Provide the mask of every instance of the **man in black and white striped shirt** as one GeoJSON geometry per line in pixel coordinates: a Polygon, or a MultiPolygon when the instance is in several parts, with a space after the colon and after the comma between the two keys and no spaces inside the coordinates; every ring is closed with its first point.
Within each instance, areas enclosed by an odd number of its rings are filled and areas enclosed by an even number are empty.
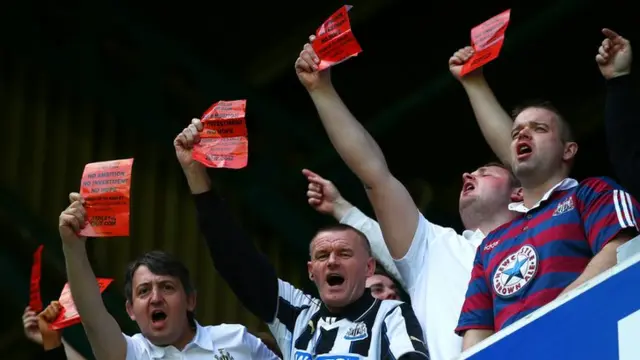
{"type": "Polygon", "coordinates": [[[192,160],[191,150],[203,126],[197,118],[174,141],[177,157],[184,171],[196,204],[199,223],[215,266],[246,308],[268,324],[277,341],[285,359],[306,360],[324,354],[323,359],[399,359],[404,360],[429,359],[421,328],[410,306],[400,301],[374,299],[365,286],[366,278],[374,274],[375,264],[367,239],[361,232],[347,225],[339,225],[319,231],[310,244],[309,276],[318,288],[320,299],[315,299],[278,278],[274,268],[236,224],[223,200],[212,191],[210,178],[202,165],[192,160]]]}

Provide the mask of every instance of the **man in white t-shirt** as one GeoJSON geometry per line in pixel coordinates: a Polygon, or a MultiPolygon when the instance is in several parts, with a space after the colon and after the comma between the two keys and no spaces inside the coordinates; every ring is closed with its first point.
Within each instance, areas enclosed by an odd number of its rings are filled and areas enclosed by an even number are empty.
{"type": "Polygon", "coordinates": [[[194,311],[196,304],[196,293],[190,279],[188,269],[179,261],[161,251],[152,251],[144,254],[130,264],[125,280],[126,309],[131,319],[136,322],[141,332],[130,337],[122,333],[119,325],[108,312],[103,302],[86,250],[86,238],[77,235],[85,225],[86,214],[83,197],[74,192],[70,196],[71,205],[61,213],[59,220],[59,230],[62,240],[69,284],[73,298],[95,357],[99,360],[186,359],[262,359],[273,360],[278,359],[259,339],[249,333],[243,325],[227,324],[201,327],[194,319],[194,311]]]}
{"type": "MultiPolygon", "coordinates": [[[[384,263],[395,263],[401,278],[411,299],[414,311],[423,328],[432,360],[448,360],[460,354],[463,342],[454,332],[465,295],[476,250],[485,234],[513,218],[514,214],[508,210],[508,203],[522,199],[509,170],[496,164],[481,167],[472,173],[463,175],[463,186],[460,196],[460,215],[467,230],[460,235],[450,228],[445,228],[430,222],[421,214],[406,188],[390,173],[383,154],[374,139],[354,117],[342,101],[331,83],[329,71],[317,72],[319,61],[310,44],[306,44],[295,64],[296,73],[312,99],[332,143],[344,161],[363,183],[381,227],[354,209],[340,220],[364,232],[372,244],[385,243],[390,255],[384,263]]],[[[308,179],[313,183],[320,180],[308,175],[308,179]]]]}

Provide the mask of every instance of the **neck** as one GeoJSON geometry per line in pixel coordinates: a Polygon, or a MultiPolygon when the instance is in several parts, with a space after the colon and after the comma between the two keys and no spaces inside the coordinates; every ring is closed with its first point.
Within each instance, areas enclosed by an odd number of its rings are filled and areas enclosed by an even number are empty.
{"type": "Polygon", "coordinates": [[[559,174],[550,177],[543,181],[536,182],[532,182],[522,181],[523,189],[523,197],[524,205],[529,209],[541,200],[544,195],[552,188],[566,178],[566,174],[559,174]]]}
{"type": "Polygon", "coordinates": [[[477,228],[485,235],[486,235],[498,227],[513,219],[513,213],[507,209],[507,204],[500,211],[488,211],[481,213],[473,214],[477,216],[463,216],[463,222],[467,230],[475,231],[477,228]]]}
{"type": "Polygon", "coordinates": [[[183,332],[183,333],[177,341],[172,344],[172,346],[176,347],[177,349],[181,351],[192,341],[195,336],[195,329],[190,326],[188,326],[187,330],[183,332]]]}

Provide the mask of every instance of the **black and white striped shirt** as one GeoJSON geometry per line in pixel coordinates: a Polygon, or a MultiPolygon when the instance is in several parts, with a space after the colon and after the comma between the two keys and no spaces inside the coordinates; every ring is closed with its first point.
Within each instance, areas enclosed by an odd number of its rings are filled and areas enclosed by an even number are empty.
{"type": "Polygon", "coordinates": [[[348,360],[365,359],[429,360],[422,330],[410,306],[400,301],[374,299],[368,290],[356,301],[342,310],[339,315],[330,313],[320,300],[310,296],[277,277],[274,267],[269,262],[256,248],[251,240],[237,225],[223,200],[212,191],[194,196],[199,223],[215,267],[247,309],[268,324],[277,341],[285,360],[338,359],[348,360]]]}
{"type": "Polygon", "coordinates": [[[355,302],[346,307],[339,315],[330,313],[320,300],[311,297],[284,281],[279,280],[278,308],[275,320],[268,326],[276,339],[285,359],[302,360],[310,360],[322,355],[322,359],[429,359],[420,326],[410,306],[400,301],[374,299],[368,290],[355,302]]]}

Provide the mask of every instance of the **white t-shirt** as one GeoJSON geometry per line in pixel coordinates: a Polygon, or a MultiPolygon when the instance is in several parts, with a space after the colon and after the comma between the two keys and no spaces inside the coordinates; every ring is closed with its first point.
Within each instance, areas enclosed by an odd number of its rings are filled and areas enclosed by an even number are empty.
{"type": "Polygon", "coordinates": [[[127,343],[127,349],[126,360],[169,359],[196,360],[225,360],[258,359],[275,360],[279,358],[264,345],[261,340],[249,333],[244,326],[236,324],[224,324],[203,327],[196,323],[196,333],[192,341],[181,351],[172,346],[160,347],[154,345],[140,333],[130,336],[124,335],[127,343]]]}
{"type": "Polygon", "coordinates": [[[398,280],[410,296],[413,310],[425,333],[429,352],[432,360],[450,360],[458,357],[462,350],[462,338],[454,333],[466,293],[477,248],[485,237],[480,230],[472,231],[464,231],[461,235],[451,228],[447,228],[431,223],[420,212],[417,228],[411,245],[405,257],[399,260],[394,260],[387,249],[378,223],[353,206],[345,215],[340,222],[354,227],[364,233],[370,242],[374,256],[392,276],[399,276],[398,280]]]}

